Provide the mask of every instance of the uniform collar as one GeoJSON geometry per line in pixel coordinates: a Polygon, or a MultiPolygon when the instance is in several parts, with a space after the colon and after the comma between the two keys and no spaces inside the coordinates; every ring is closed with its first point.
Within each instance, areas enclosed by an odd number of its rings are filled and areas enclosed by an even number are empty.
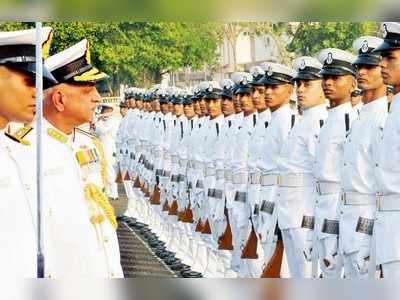
{"type": "Polygon", "coordinates": [[[393,97],[390,108],[390,112],[396,111],[400,110],[400,92],[396,94],[393,97]]]}
{"type": "Polygon", "coordinates": [[[266,110],[260,113],[258,113],[258,119],[257,117],[258,122],[264,122],[269,119],[270,119],[271,113],[272,112],[268,109],[266,109],[266,110]]]}
{"type": "Polygon", "coordinates": [[[45,133],[53,139],[63,144],[70,144],[72,140],[73,134],[68,135],[62,132],[58,129],[55,127],[45,119],[44,120],[43,124],[44,124],[45,133]]]}
{"type": "Polygon", "coordinates": [[[324,111],[327,111],[326,104],[324,103],[319,105],[318,105],[307,109],[303,111],[303,116],[307,116],[317,114],[319,114],[324,111]]]}
{"type": "Polygon", "coordinates": [[[363,105],[360,110],[360,114],[364,114],[367,113],[381,110],[382,108],[387,109],[387,96],[383,96],[383,97],[378,98],[375,100],[363,105]]]}
{"type": "Polygon", "coordinates": [[[226,117],[225,118],[226,122],[230,121],[234,121],[235,117],[235,114],[232,114],[226,117]]]}
{"type": "Polygon", "coordinates": [[[279,108],[273,112],[271,112],[272,119],[278,118],[283,115],[285,115],[292,112],[291,111],[290,104],[288,103],[279,108]]]}
{"type": "Polygon", "coordinates": [[[329,113],[331,116],[340,115],[338,114],[342,115],[344,113],[348,113],[352,111],[352,106],[350,101],[347,102],[342,104],[336,107],[332,108],[329,111],[329,113]]]}
{"type": "Polygon", "coordinates": [[[217,117],[215,119],[209,120],[213,123],[222,123],[224,119],[224,115],[222,113],[221,115],[217,117]]]}

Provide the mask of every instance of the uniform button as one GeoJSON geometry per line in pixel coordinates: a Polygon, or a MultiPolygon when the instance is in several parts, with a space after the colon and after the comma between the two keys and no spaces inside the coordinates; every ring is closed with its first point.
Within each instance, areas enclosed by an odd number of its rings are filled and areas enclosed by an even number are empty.
{"type": "Polygon", "coordinates": [[[106,236],[104,239],[105,244],[106,243],[110,242],[109,241],[109,240],[106,236]]]}
{"type": "Polygon", "coordinates": [[[344,163],[344,166],[346,166],[346,163],[344,163]]]}
{"type": "Polygon", "coordinates": [[[29,191],[30,190],[30,186],[26,184],[25,185],[25,189],[29,191]]]}
{"type": "Polygon", "coordinates": [[[377,164],[376,162],[375,167],[378,167],[378,163],[377,164]]]}
{"type": "Polygon", "coordinates": [[[113,272],[111,272],[110,275],[111,277],[115,277],[115,273],[113,272]]]}

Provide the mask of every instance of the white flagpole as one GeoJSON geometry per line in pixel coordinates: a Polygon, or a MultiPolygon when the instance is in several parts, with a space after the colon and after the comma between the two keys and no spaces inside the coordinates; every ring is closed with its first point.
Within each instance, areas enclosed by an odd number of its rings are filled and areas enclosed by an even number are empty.
{"type": "Polygon", "coordinates": [[[42,142],[42,131],[43,109],[42,101],[43,97],[43,85],[42,42],[42,22],[36,22],[36,53],[35,51],[36,59],[36,130],[36,154],[37,170],[36,174],[37,186],[37,278],[44,278],[45,261],[43,251],[43,244],[42,211],[43,171],[42,142]]]}

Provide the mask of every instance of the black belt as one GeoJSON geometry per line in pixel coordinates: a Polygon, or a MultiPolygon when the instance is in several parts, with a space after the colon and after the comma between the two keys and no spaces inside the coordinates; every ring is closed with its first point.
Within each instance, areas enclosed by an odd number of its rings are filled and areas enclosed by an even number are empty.
{"type": "Polygon", "coordinates": [[[304,215],[302,220],[301,227],[301,228],[305,228],[308,229],[313,230],[315,225],[315,220],[314,216],[308,216],[304,215]]]}
{"type": "Polygon", "coordinates": [[[208,189],[208,192],[207,196],[210,197],[214,197],[214,195],[215,189],[208,189]]]}
{"type": "Polygon", "coordinates": [[[364,218],[360,216],[356,227],[356,232],[367,234],[372,236],[373,233],[374,221],[373,219],[364,218]]]}
{"type": "Polygon", "coordinates": [[[170,177],[171,176],[171,172],[166,170],[163,170],[163,172],[162,176],[165,177],[170,177]]]}
{"type": "Polygon", "coordinates": [[[223,196],[223,191],[218,189],[214,189],[214,192],[213,197],[217,199],[222,200],[223,196]]]}
{"type": "Polygon", "coordinates": [[[247,193],[245,192],[236,192],[235,195],[234,201],[236,201],[246,203],[247,201],[247,193]]]}
{"type": "Polygon", "coordinates": [[[204,188],[204,184],[202,180],[197,180],[196,184],[196,188],[204,188]]]}
{"type": "Polygon", "coordinates": [[[161,169],[156,169],[155,175],[158,176],[162,176],[163,174],[163,170],[161,169]]]}
{"type": "Polygon", "coordinates": [[[179,174],[178,177],[179,182],[182,182],[186,180],[186,176],[183,174],[179,174]]]}
{"type": "Polygon", "coordinates": [[[272,215],[274,211],[275,203],[273,202],[271,202],[264,200],[262,203],[260,210],[261,211],[272,215]]]}
{"type": "Polygon", "coordinates": [[[135,159],[136,158],[134,153],[132,151],[130,154],[130,158],[133,159],[135,159]]]}
{"type": "Polygon", "coordinates": [[[339,221],[337,220],[331,220],[325,219],[323,223],[322,230],[323,233],[334,234],[338,235],[339,233],[339,221]]]}
{"type": "Polygon", "coordinates": [[[189,182],[188,185],[188,189],[193,189],[193,182],[189,182]]]}
{"type": "Polygon", "coordinates": [[[171,178],[171,182],[175,182],[178,183],[179,181],[179,176],[177,175],[172,175],[171,178]]]}

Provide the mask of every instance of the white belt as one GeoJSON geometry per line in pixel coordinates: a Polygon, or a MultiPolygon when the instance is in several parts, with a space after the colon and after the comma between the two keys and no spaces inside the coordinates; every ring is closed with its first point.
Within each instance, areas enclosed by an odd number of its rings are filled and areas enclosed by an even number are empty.
{"type": "Polygon", "coordinates": [[[341,195],[341,201],[343,205],[375,205],[376,203],[376,195],[374,194],[364,194],[356,192],[346,192],[341,195]]]}
{"type": "Polygon", "coordinates": [[[187,159],[181,159],[179,162],[180,169],[181,168],[186,168],[187,163],[187,159]]]}
{"type": "Polygon", "coordinates": [[[198,161],[194,161],[194,168],[197,169],[204,169],[204,163],[198,161]]]}
{"type": "Polygon", "coordinates": [[[377,194],[377,210],[380,211],[400,211],[400,194],[391,194],[385,195],[377,194]]]}
{"type": "Polygon", "coordinates": [[[288,173],[290,174],[279,175],[278,182],[279,186],[284,187],[314,187],[316,182],[314,177],[310,174],[304,173],[288,173]]]}
{"type": "Polygon", "coordinates": [[[338,193],[340,192],[341,188],[340,184],[335,182],[321,182],[317,181],[316,184],[316,189],[318,194],[321,195],[331,194],[338,193]]]}
{"type": "Polygon", "coordinates": [[[225,170],[224,175],[226,181],[233,181],[233,177],[232,170],[225,170]]]}
{"type": "Polygon", "coordinates": [[[207,167],[205,171],[205,176],[207,177],[211,176],[215,176],[216,174],[216,169],[212,167],[207,167]]]}
{"type": "Polygon", "coordinates": [[[222,169],[218,169],[217,171],[216,169],[216,174],[217,180],[224,179],[225,171],[222,169]]]}
{"type": "Polygon", "coordinates": [[[280,177],[276,174],[265,174],[261,176],[261,185],[264,186],[272,186],[278,184],[278,177],[280,177]]]}
{"type": "Polygon", "coordinates": [[[247,173],[237,173],[239,174],[234,174],[233,177],[233,183],[236,184],[247,184],[248,182],[248,177],[247,173]]]}
{"type": "Polygon", "coordinates": [[[261,184],[261,173],[259,172],[254,172],[249,175],[249,183],[252,184],[258,185],[261,184]]]}
{"type": "Polygon", "coordinates": [[[157,150],[153,152],[154,154],[154,156],[158,158],[159,157],[161,157],[162,153],[162,151],[161,150],[157,150]]]}

